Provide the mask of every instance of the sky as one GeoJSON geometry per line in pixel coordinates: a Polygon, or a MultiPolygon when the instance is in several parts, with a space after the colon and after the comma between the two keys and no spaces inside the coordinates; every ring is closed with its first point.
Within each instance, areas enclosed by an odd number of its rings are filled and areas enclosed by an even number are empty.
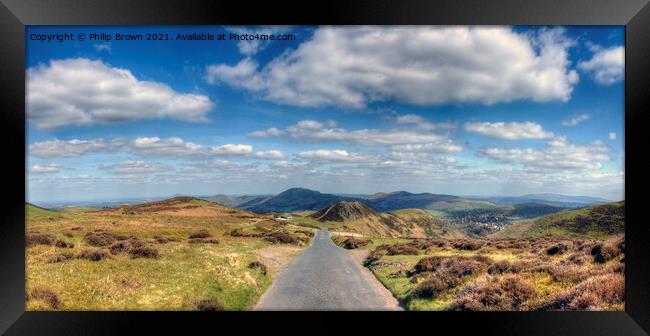
{"type": "Polygon", "coordinates": [[[510,196],[537,193],[596,196],[619,201],[624,195],[624,27],[458,26],[361,27],[169,26],[108,27],[94,26],[29,26],[26,35],[26,104],[27,108],[26,175],[28,201],[37,203],[183,195],[250,194],[274,194],[295,186],[333,193],[366,194],[401,190],[461,195],[510,196]],[[141,34],[145,37],[152,32],[169,40],[115,40],[116,34],[141,34]],[[191,33],[225,35],[225,40],[182,40],[191,33]],[[275,40],[230,39],[231,33],[240,36],[281,36],[275,40]],[[70,33],[74,41],[47,40],[47,36],[70,33]],[[110,41],[89,38],[91,33],[113,37],[110,41]],[[79,32],[89,37],[79,41],[79,32]]]}

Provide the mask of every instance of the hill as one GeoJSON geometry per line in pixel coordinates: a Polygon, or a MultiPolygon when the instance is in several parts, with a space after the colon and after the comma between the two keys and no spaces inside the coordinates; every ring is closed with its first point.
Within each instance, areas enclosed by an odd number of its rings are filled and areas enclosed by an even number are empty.
{"type": "Polygon", "coordinates": [[[500,204],[511,205],[525,203],[535,203],[567,208],[574,208],[607,203],[611,201],[601,198],[586,196],[578,196],[544,193],[540,193],[538,194],[530,194],[519,196],[489,197],[470,197],[470,199],[485,200],[500,204]]]}
{"type": "Polygon", "coordinates": [[[412,237],[416,238],[433,237],[454,237],[463,236],[460,232],[446,225],[427,211],[420,209],[402,209],[394,212],[378,213],[360,201],[340,201],[309,216],[321,222],[342,222],[344,230],[355,232],[374,237],[412,237]]]}
{"type": "Polygon", "coordinates": [[[26,202],[25,205],[25,213],[27,217],[40,216],[47,216],[52,215],[56,213],[56,211],[51,210],[26,202]]]}
{"type": "Polygon", "coordinates": [[[211,202],[219,203],[223,205],[231,207],[235,207],[243,203],[245,201],[240,198],[228,195],[219,194],[219,195],[210,196],[200,198],[211,202]]]}
{"type": "Polygon", "coordinates": [[[124,214],[134,215],[143,214],[156,214],[176,216],[195,217],[206,217],[221,218],[225,217],[248,218],[253,218],[255,215],[247,211],[230,207],[217,203],[192,197],[180,196],[165,200],[150,202],[134,205],[125,205],[111,209],[103,210],[103,212],[118,212],[124,214]]]}
{"type": "Polygon", "coordinates": [[[301,188],[291,188],[275,196],[263,199],[255,199],[249,202],[239,205],[240,208],[255,212],[288,212],[306,210],[319,210],[329,206],[340,201],[357,200],[353,198],[321,193],[320,192],[301,188]]]}
{"type": "Polygon", "coordinates": [[[501,238],[510,237],[514,238],[521,237],[558,236],[567,236],[596,238],[600,239],[613,235],[624,232],[625,208],[624,201],[620,201],[591,207],[551,214],[537,219],[519,222],[511,226],[492,235],[492,237],[501,238]]]}
{"type": "Polygon", "coordinates": [[[367,204],[377,211],[390,211],[409,208],[428,209],[444,209],[463,201],[463,198],[457,196],[425,193],[416,194],[404,191],[396,191],[398,192],[384,193],[379,193],[372,195],[367,198],[367,204]]]}

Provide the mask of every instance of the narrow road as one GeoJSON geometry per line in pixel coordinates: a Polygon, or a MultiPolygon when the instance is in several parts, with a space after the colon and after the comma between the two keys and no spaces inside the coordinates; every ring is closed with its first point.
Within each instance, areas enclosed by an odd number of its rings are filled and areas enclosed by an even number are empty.
{"type": "Polygon", "coordinates": [[[279,274],[272,285],[262,297],[255,309],[260,310],[400,310],[397,301],[388,290],[383,287],[369,271],[357,263],[349,252],[335,245],[330,238],[330,233],[325,229],[321,229],[317,233],[311,246],[295,258],[284,271],[279,274]]]}

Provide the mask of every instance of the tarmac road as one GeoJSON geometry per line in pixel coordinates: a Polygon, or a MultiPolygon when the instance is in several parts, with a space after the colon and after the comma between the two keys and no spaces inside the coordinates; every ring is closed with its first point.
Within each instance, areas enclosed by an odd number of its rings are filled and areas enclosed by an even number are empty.
{"type": "Polygon", "coordinates": [[[255,309],[260,310],[401,310],[397,301],[387,289],[383,287],[369,271],[356,262],[349,252],[335,245],[330,238],[330,233],[325,229],[320,229],[314,238],[312,245],[295,258],[284,271],[278,275],[272,285],[262,297],[255,309]]]}

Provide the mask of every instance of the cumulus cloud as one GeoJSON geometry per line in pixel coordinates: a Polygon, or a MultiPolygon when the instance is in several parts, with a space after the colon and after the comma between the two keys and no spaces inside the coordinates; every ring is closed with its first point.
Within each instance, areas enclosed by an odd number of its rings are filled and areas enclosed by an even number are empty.
{"type": "Polygon", "coordinates": [[[253,137],[276,137],[282,135],[282,131],[274,127],[264,130],[254,131],[247,134],[248,136],[253,137]]]}
{"type": "Polygon", "coordinates": [[[202,154],[202,146],[191,142],[186,142],[182,139],[178,137],[171,137],[166,139],[162,139],[158,137],[139,137],[128,143],[128,149],[139,154],[147,156],[168,156],[191,155],[202,154]]]}
{"type": "Polygon", "coordinates": [[[548,142],[547,146],[541,149],[525,148],[485,148],[480,151],[481,154],[500,162],[514,164],[520,164],[527,167],[536,168],[562,170],[589,169],[600,169],[602,166],[602,162],[610,160],[608,153],[610,148],[600,141],[582,145],[571,144],[565,137],[559,137],[548,142]]]}
{"type": "Polygon", "coordinates": [[[471,133],[475,133],[494,138],[508,140],[535,139],[544,139],[554,137],[553,133],[544,131],[543,127],[537,123],[526,121],[528,122],[512,122],[508,123],[502,122],[468,122],[464,124],[465,130],[471,133]]]}
{"type": "Polygon", "coordinates": [[[622,80],[624,76],[624,47],[622,46],[603,49],[599,47],[590,60],[586,61],[582,61],[578,63],[578,68],[593,78],[596,83],[603,85],[610,85],[622,80]]]}
{"type": "Polygon", "coordinates": [[[258,151],[254,153],[255,158],[268,159],[282,159],[286,158],[286,154],[281,151],[277,150],[271,150],[267,151],[258,151]]]}
{"type": "Polygon", "coordinates": [[[371,129],[349,130],[337,127],[335,121],[322,122],[311,120],[302,120],[295,124],[288,127],[282,131],[275,129],[278,132],[259,131],[253,132],[257,137],[266,136],[274,136],[281,134],[297,140],[312,142],[341,142],[350,144],[370,146],[388,146],[404,144],[433,143],[448,141],[446,137],[432,132],[418,129],[371,129]]]}
{"type": "Polygon", "coordinates": [[[35,164],[37,165],[33,165],[31,169],[31,173],[36,174],[48,174],[57,173],[59,172],[61,168],[59,165],[55,164],[35,164]]]}
{"type": "Polygon", "coordinates": [[[28,154],[38,157],[50,158],[51,157],[69,157],[82,155],[87,153],[105,150],[109,148],[110,143],[100,138],[101,139],[83,140],[75,139],[66,141],[57,139],[38,142],[31,144],[28,148],[28,154]]]}
{"type": "Polygon", "coordinates": [[[118,163],[112,164],[102,164],[98,165],[99,169],[107,170],[113,173],[118,174],[149,174],[163,172],[171,170],[171,168],[167,166],[160,164],[152,163],[148,163],[144,161],[134,160],[126,160],[118,163]]]}
{"type": "Polygon", "coordinates": [[[99,60],[77,59],[52,60],[47,64],[40,64],[27,70],[27,95],[26,99],[28,119],[40,128],[53,128],[71,125],[84,125],[167,117],[183,121],[198,122],[208,121],[207,114],[214,106],[210,98],[204,95],[188,93],[179,93],[167,85],[162,83],[137,79],[130,70],[114,67],[99,60]]]}
{"type": "Polygon", "coordinates": [[[393,100],[420,105],[429,105],[462,102],[490,104],[525,99],[541,102],[552,101],[567,101],[578,78],[576,71],[570,69],[567,49],[573,44],[560,29],[541,29],[535,34],[520,34],[507,27],[323,27],[316,30],[311,40],[304,42],[296,49],[284,53],[262,67],[248,56],[235,65],[215,64],[206,68],[206,80],[212,84],[222,83],[252,92],[260,98],[282,104],[307,107],[330,106],[361,108],[372,102],[393,100]]]}
{"type": "MultiPolygon", "coordinates": [[[[265,26],[263,27],[250,28],[246,27],[228,27],[226,28],[229,32],[241,35],[247,34],[252,35],[273,35],[289,31],[287,27],[275,27],[265,26]]],[[[254,39],[241,39],[237,44],[240,53],[247,56],[252,56],[265,48],[271,42],[270,40],[254,39]]]]}
{"type": "Polygon", "coordinates": [[[210,148],[210,153],[218,155],[244,155],[252,153],[253,149],[252,145],[238,144],[226,144],[224,145],[210,148]]]}
{"type": "Polygon", "coordinates": [[[427,153],[450,153],[462,151],[463,147],[460,145],[456,144],[451,140],[446,140],[433,143],[415,144],[398,145],[389,147],[391,150],[397,152],[404,152],[427,153]]]}
{"type": "Polygon", "coordinates": [[[346,150],[314,150],[312,151],[305,151],[298,153],[298,157],[305,159],[309,159],[319,161],[342,162],[367,162],[376,159],[376,156],[366,153],[361,153],[349,152],[346,150]]]}
{"type": "Polygon", "coordinates": [[[616,132],[610,132],[608,135],[609,140],[616,140],[617,136],[616,132]]]}
{"type": "Polygon", "coordinates": [[[580,123],[589,119],[590,117],[588,114],[584,113],[564,121],[562,123],[563,126],[575,126],[580,123]]]}

